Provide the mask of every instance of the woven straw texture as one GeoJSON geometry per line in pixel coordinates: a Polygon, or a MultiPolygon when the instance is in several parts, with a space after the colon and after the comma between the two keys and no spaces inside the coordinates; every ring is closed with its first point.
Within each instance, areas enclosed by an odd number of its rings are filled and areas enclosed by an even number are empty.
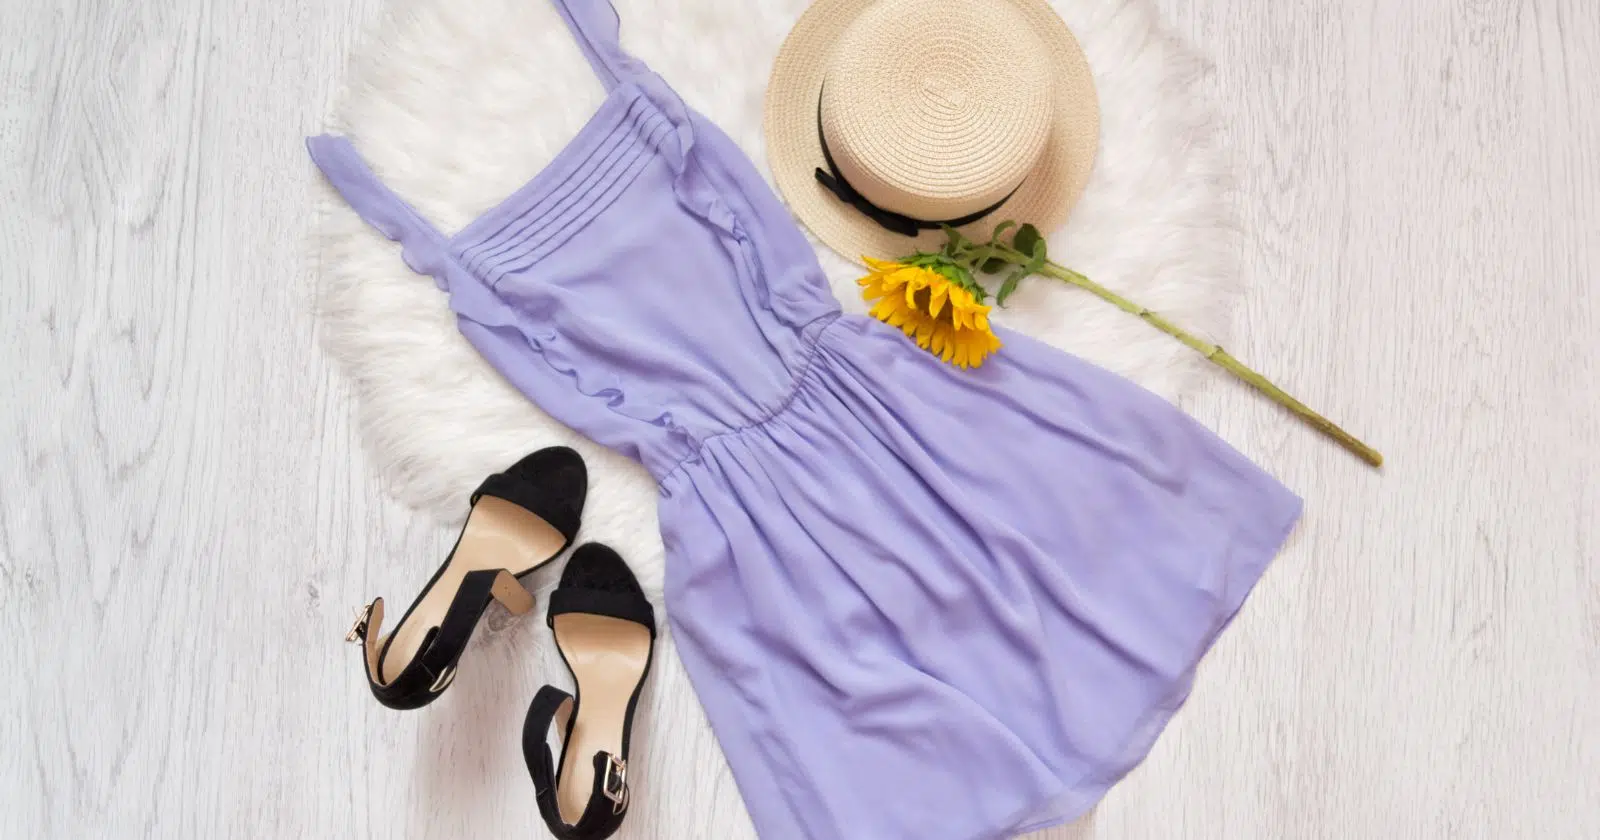
{"type": "Polygon", "coordinates": [[[887,258],[936,247],[943,237],[935,230],[913,239],[887,231],[818,184],[813,171],[824,164],[822,134],[841,174],[870,202],[918,219],[954,219],[1007,200],[997,211],[961,229],[971,237],[986,238],[994,225],[1009,218],[1051,230],[1064,222],[1087,182],[1094,163],[1099,132],[1099,108],[1087,60],[1071,32],[1044,0],[820,0],[806,11],[780,49],[768,86],[764,123],[771,174],[794,214],[825,244],[851,260],[864,256],[887,258]]]}

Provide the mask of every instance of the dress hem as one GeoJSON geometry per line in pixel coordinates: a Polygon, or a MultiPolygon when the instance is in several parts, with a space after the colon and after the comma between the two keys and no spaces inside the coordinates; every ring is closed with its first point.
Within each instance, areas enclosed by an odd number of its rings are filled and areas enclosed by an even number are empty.
{"type": "MultiPolygon", "coordinates": [[[[1202,640],[1189,660],[1190,668],[1163,701],[1151,707],[1141,719],[1107,770],[1084,777],[1043,802],[1059,798],[1070,802],[1060,814],[1014,828],[1000,829],[1000,834],[978,834],[968,840],[992,840],[1035,832],[1077,820],[1097,806],[1111,789],[1147,758],[1161,734],[1185,703],[1192,690],[1198,665],[1212,649],[1223,631],[1231,624],[1288,539],[1302,514],[1303,500],[1285,490],[1288,503],[1276,508],[1270,530],[1262,529],[1267,538],[1252,542],[1248,551],[1241,552],[1239,568],[1225,593],[1219,621],[1202,640]]],[[[1038,808],[1040,803],[1033,803],[1029,808],[1038,808]]]]}
{"type": "MultiPolygon", "coordinates": [[[[1077,820],[1097,806],[1111,789],[1147,758],[1155,743],[1190,695],[1198,666],[1239,612],[1289,537],[1302,514],[1303,500],[1274,483],[1277,501],[1269,518],[1240,525],[1241,545],[1233,560],[1215,624],[1188,656],[1189,668],[1162,701],[1155,704],[1143,715],[1111,762],[1048,795],[1032,800],[1011,819],[1001,821],[957,840],[997,840],[1035,832],[1077,820]],[[1056,815],[1038,819],[1039,812],[1053,801],[1062,803],[1056,815]]],[[[763,837],[812,837],[779,779],[791,775],[752,735],[748,725],[726,725],[735,718],[744,723],[743,711],[718,692],[700,692],[698,686],[711,683],[716,671],[683,644],[683,633],[674,625],[680,656],[731,765],[733,753],[747,759],[758,755],[759,770],[746,767],[734,772],[734,781],[749,812],[751,801],[762,802],[766,825],[751,810],[750,817],[763,837]],[[789,812],[781,829],[769,823],[774,809],[789,812]]]]}

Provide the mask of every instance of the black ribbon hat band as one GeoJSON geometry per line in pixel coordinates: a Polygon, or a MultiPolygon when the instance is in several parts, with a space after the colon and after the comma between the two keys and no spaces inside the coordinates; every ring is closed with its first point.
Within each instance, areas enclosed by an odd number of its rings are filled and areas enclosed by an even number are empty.
{"type": "Polygon", "coordinates": [[[1015,195],[1020,185],[994,204],[976,212],[952,219],[942,220],[923,220],[904,215],[878,206],[860,194],[840,172],[831,153],[823,127],[821,98],[819,94],[817,122],[818,137],[827,169],[815,168],[814,174],[817,181],[840,200],[854,208],[886,230],[908,237],[914,237],[923,231],[940,229],[945,226],[960,227],[980,220],[994,213],[1015,195]]]}

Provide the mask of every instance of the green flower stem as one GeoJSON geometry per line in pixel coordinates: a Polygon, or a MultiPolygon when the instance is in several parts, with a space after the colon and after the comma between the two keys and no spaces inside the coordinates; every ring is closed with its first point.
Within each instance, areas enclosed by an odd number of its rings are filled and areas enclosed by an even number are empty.
{"type": "Polygon", "coordinates": [[[1173,337],[1265,395],[1372,466],[1380,468],[1384,460],[1381,454],[1293,397],[1216,345],[1199,339],[1158,314],[1127,299],[1083,275],[1048,259],[1047,244],[1035,226],[1005,221],[995,228],[987,243],[973,242],[946,225],[947,244],[937,253],[918,252],[901,260],[909,264],[929,266],[973,293],[978,302],[987,302],[989,293],[974,279],[978,273],[998,273],[1007,263],[1014,267],[998,292],[995,303],[1002,306],[1020,279],[1038,272],[1086,290],[1173,337]],[[1009,242],[1002,237],[1014,228],[1009,242]]]}
{"type": "MultiPolygon", "coordinates": [[[[1373,467],[1382,467],[1383,455],[1296,399],[1260,374],[1243,364],[1219,346],[1195,337],[1157,313],[1138,305],[1080,273],[1046,260],[1039,272],[1081,288],[1141,319],[1183,343],[1287,409],[1311,426],[1332,439],[1373,467]]],[[[995,255],[1014,263],[1027,263],[1027,256],[1012,248],[991,245],[995,255]]]]}
{"type": "MultiPolygon", "coordinates": [[[[1330,437],[1359,458],[1375,467],[1384,466],[1384,456],[1333,422],[1314,411],[1260,374],[1253,371],[1216,344],[1196,338],[1175,323],[1071,269],[1047,260],[1038,265],[1038,273],[1069,283],[1136,317],[1184,343],[1208,360],[1286,408],[1311,427],[1330,437]]],[[[1029,255],[998,242],[975,246],[958,241],[952,249],[956,258],[971,268],[990,258],[999,258],[1018,266],[1029,265],[1029,255]]]]}

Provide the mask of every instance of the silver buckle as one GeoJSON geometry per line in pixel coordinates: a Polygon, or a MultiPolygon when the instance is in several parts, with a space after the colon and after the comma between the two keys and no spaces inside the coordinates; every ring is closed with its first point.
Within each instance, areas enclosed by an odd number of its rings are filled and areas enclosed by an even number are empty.
{"type": "Polygon", "coordinates": [[[345,637],[346,642],[359,644],[365,639],[371,614],[374,606],[370,603],[364,607],[357,609],[355,619],[345,637]]]}
{"type": "Polygon", "coordinates": [[[619,814],[628,807],[629,791],[626,780],[627,769],[625,760],[620,759],[613,755],[607,754],[608,761],[602,787],[602,792],[605,797],[613,802],[613,814],[619,814]]]}

